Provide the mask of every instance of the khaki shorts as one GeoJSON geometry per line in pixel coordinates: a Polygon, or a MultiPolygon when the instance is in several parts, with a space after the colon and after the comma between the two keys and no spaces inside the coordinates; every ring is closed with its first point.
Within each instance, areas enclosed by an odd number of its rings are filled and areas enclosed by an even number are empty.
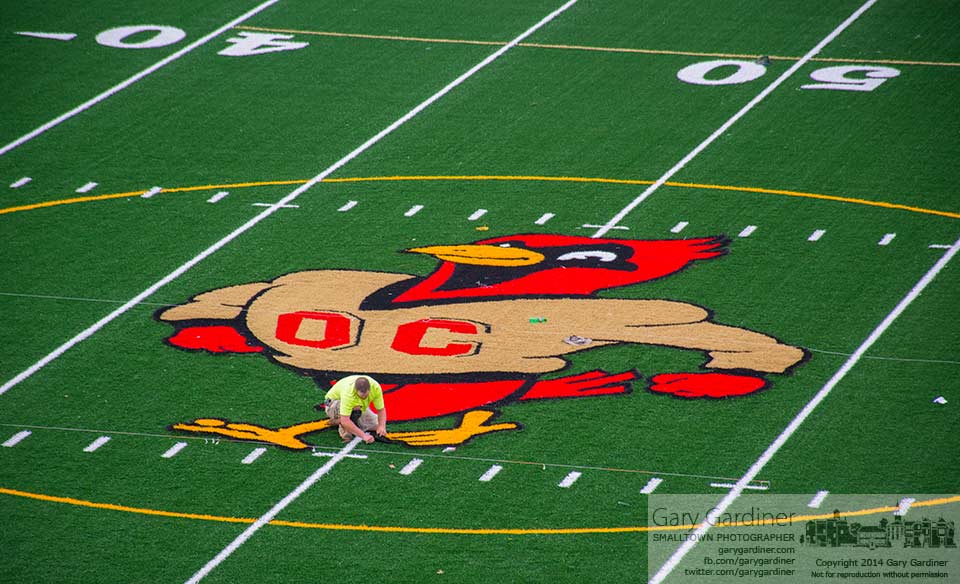
{"type": "MultiPolygon", "coordinates": [[[[339,434],[343,440],[347,441],[352,440],[354,436],[339,424],[339,418],[340,400],[326,400],[324,405],[326,414],[330,420],[338,425],[339,434]]],[[[364,431],[371,432],[376,430],[378,423],[378,418],[369,407],[362,412],[358,425],[364,431]]]]}

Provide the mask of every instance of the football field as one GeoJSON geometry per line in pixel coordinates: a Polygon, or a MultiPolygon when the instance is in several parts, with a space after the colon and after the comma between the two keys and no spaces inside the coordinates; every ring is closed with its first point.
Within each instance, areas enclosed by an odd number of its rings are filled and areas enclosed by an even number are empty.
{"type": "MultiPolygon", "coordinates": [[[[738,529],[716,521],[737,510],[779,505],[786,494],[803,503],[783,510],[815,521],[839,512],[875,522],[892,508],[869,510],[878,494],[907,518],[960,516],[960,195],[960,38],[957,0],[717,1],[661,0],[379,1],[0,2],[0,274],[0,582],[442,582],[680,582],[703,563],[696,546],[705,534],[738,529]],[[318,406],[332,382],[352,374],[368,374],[383,385],[390,442],[343,441],[318,406]],[[666,526],[650,521],[651,501],[664,494],[706,497],[713,516],[666,526]],[[688,533],[655,555],[649,546],[660,532],[688,533]]],[[[770,573],[759,582],[795,581],[770,573]]],[[[948,568],[960,579],[960,554],[948,568]]]]}

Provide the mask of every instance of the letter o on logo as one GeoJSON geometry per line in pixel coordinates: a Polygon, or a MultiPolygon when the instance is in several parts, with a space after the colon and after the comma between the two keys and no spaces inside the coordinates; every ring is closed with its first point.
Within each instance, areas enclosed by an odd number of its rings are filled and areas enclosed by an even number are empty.
{"type": "Polygon", "coordinates": [[[739,60],[715,60],[693,64],[678,71],[677,76],[681,81],[695,85],[716,86],[723,85],[740,84],[755,80],[765,74],[766,70],[764,66],[754,62],[739,60]],[[737,67],[736,71],[720,79],[706,79],[707,75],[716,69],[729,66],[737,67]]]}
{"type": "Polygon", "coordinates": [[[354,333],[354,323],[359,327],[360,319],[350,314],[330,311],[322,312],[302,311],[287,313],[278,316],[275,336],[279,341],[292,345],[321,349],[336,349],[355,345],[359,340],[354,333]],[[316,336],[301,336],[306,332],[300,329],[306,324],[319,324],[322,328],[322,332],[316,336]]]}
{"type": "Polygon", "coordinates": [[[186,37],[186,32],[176,27],[157,25],[133,25],[109,29],[97,35],[95,40],[101,45],[115,48],[138,49],[159,48],[176,43],[186,37]],[[127,42],[126,39],[131,36],[152,31],[153,35],[138,42],[127,42]]]}

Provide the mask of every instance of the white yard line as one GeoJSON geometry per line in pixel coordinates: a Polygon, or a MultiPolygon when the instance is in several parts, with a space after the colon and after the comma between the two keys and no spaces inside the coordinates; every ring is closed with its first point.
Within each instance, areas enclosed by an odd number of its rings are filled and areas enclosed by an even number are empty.
{"type": "MultiPolygon", "coordinates": [[[[710,483],[709,487],[718,488],[725,488],[729,489],[735,487],[735,484],[725,483],[710,483]]],[[[747,485],[743,487],[744,489],[761,490],[768,490],[770,485],[747,485]]]]}
{"type": "Polygon", "coordinates": [[[485,215],[488,211],[482,208],[477,210],[467,218],[470,221],[475,221],[479,219],[485,215]]]}
{"type": "Polygon", "coordinates": [[[0,148],[0,156],[24,144],[40,135],[103,101],[205,44],[227,31],[249,19],[280,0],[268,0],[239,17],[231,21],[172,54],[151,66],[141,71],[84,103],[39,127],[14,141],[0,148]]]}
{"type": "Polygon", "coordinates": [[[897,510],[893,515],[904,517],[911,507],[917,500],[913,498],[904,498],[899,501],[897,510]]]}
{"type": "Polygon", "coordinates": [[[800,69],[813,59],[817,54],[855,21],[877,1],[869,0],[868,1],[782,74],[689,153],[646,189],[642,193],[598,230],[592,237],[597,238],[604,236],[607,232],[619,225],[622,220],[638,206],[657,191],[664,184],[704,150],[724,134],[739,120],[800,69]]]}
{"type": "Polygon", "coordinates": [[[158,186],[154,186],[139,196],[146,199],[151,198],[156,195],[162,192],[162,188],[158,186]]]}
{"type": "Polygon", "coordinates": [[[582,473],[576,471],[572,471],[557,485],[561,488],[570,488],[582,475],[582,473]]]}
{"type": "Polygon", "coordinates": [[[4,442],[0,446],[6,447],[10,448],[15,446],[28,437],[33,433],[27,430],[25,430],[17,433],[4,442]]]}
{"type": "MultiPolygon", "coordinates": [[[[564,5],[554,11],[506,45],[496,51],[474,66],[329,167],[247,222],[97,322],[78,334],[0,387],[0,396],[24,381],[79,343],[85,340],[169,283],[175,280],[192,268],[288,204],[338,170],[362,154],[456,88],[575,4],[578,0],[569,0],[564,5]]],[[[243,19],[257,13],[253,11],[228,25],[233,26],[243,19]]],[[[272,0],[260,6],[257,10],[265,8],[277,0],[272,0]]]]}
{"type": "Polygon", "coordinates": [[[185,442],[177,442],[165,452],[162,456],[162,458],[169,459],[174,457],[189,445],[185,442]]]}
{"type": "MultiPolygon", "coordinates": [[[[277,205],[274,203],[253,203],[252,206],[263,207],[273,207],[277,205]]],[[[277,208],[298,209],[299,205],[284,205],[277,208]]]]}
{"type": "Polygon", "coordinates": [[[241,462],[246,465],[250,465],[263,455],[267,450],[266,448],[262,447],[258,447],[249,453],[241,462]]]}
{"type": "Polygon", "coordinates": [[[819,508],[829,494],[829,491],[823,490],[816,493],[816,494],[807,505],[810,508],[819,508]]]}
{"type": "Polygon", "coordinates": [[[663,479],[656,477],[652,477],[640,491],[641,494],[649,495],[653,493],[656,488],[662,483],[663,479]]]}
{"type": "Polygon", "coordinates": [[[407,476],[413,473],[424,461],[419,458],[414,458],[402,468],[398,473],[402,475],[407,476]]]}
{"type": "Polygon", "coordinates": [[[84,452],[90,453],[94,452],[111,440],[111,437],[107,436],[101,436],[96,439],[93,442],[83,449],[84,452]]]}
{"type": "MultiPolygon", "coordinates": [[[[808,417],[841,381],[879,338],[936,277],[940,272],[960,250],[960,238],[950,248],[901,300],[839,369],[804,407],[740,479],[736,483],[731,490],[708,515],[706,520],[694,531],[692,536],[682,544],[660,568],[650,580],[651,584],[658,584],[664,580],[718,519],[743,492],[751,482],[808,417]]],[[[861,8],[860,13],[866,8],[861,8]]]]}
{"type": "Polygon", "coordinates": [[[547,212],[540,216],[535,222],[535,224],[540,225],[544,225],[554,217],[555,217],[555,213],[551,213],[547,212]]]}
{"type": "Polygon", "coordinates": [[[55,40],[63,42],[73,40],[78,35],[75,33],[59,33],[33,32],[26,31],[22,32],[16,32],[13,34],[35,38],[50,40],[55,40]]]}
{"type": "Polygon", "coordinates": [[[362,441],[358,438],[354,438],[351,442],[344,446],[339,453],[328,461],[312,474],[297,487],[277,503],[266,513],[252,524],[189,579],[186,584],[194,584],[199,582],[231,555],[260,529],[274,519],[287,507],[333,469],[336,464],[345,459],[352,449],[362,441]]]}
{"type": "Polygon", "coordinates": [[[492,465],[479,479],[480,482],[490,482],[503,468],[502,466],[498,465],[492,465]]]}

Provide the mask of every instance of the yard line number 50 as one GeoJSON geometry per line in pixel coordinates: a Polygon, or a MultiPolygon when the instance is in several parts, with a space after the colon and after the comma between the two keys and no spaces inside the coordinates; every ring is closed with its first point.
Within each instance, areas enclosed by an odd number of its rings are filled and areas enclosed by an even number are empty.
{"type": "MultiPolygon", "coordinates": [[[[860,65],[826,67],[815,70],[809,76],[817,83],[802,85],[800,89],[815,90],[832,90],[869,92],[874,90],[887,80],[899,76],[901,71],[889,67],[860,65]]],[[[677,76],[680,80],[689,84],[711,86],[742,84],[755,80],[764,75],[767,69],[763,64],[750,61],[725,59],[695,63],[678,71],[677,76]]]]}

